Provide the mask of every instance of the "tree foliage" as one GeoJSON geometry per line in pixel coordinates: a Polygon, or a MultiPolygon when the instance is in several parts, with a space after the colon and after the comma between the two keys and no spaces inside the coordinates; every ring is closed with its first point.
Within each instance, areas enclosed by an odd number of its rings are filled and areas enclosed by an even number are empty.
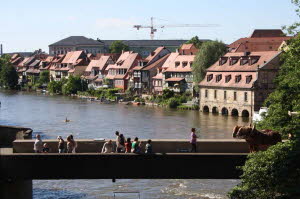
{"type": "Polygon", "coordinates": [[[110,53],[122,53],[123,49],[124,51],[128,51],[129,49],[129,47],[121,41],[116,41],[112,42],[112,43],[110,47],[109,46],[110,53]]]}
{"type": "Polygon", "coordinates": [[[42,71],[41,73],[40,71],[39,80],[40,85],[41,84],[45,84],[49,83],[50,79],[50,75],[49,71],[42,71]]]}
{"type": "Polygon", "coordinates": [[[192,37],[188,42],[187,40],[186,44],[194,44],[197,49],[198,47],[198,50],[201,46],[203,42],[204,41],[202,41],[197,37],[199,36],[196,36],[192,37]]]}
{"type": "Polygon", "coordinates": [[[18,84],[18,75],[16,70],[12,65],[10,62],[10,56],[6,55],[0,57],[0,82],[3,87],[11,89],[16,89],[18,84]]]}
{"type": "Polygon", "coordinates": [[[62,88],[62,92],[64,95],[77,94],[77,91],[86,91],[88,88],[88,84],[78,76],[70,76],[67,81],[63,86],[62,88]]]}
{"type": "Polygon", "coordinates": [[[259,128],[269,129],[273,129],[279,131],[285,136],[289,133],[293,132],[300,127],[300,117],[293,117],[288,115],[288,111],[300,111],[300,52],[300,36],[298,36],[291,40],[290,39],[286,52],[283,53],[281,57],[284,62],[280,69],[280,73],[276,80],[276,89],[268,98],[265,103],[269,108],[267,116],[258,125],[259,128]]]}
{"type": "Polygon", "coordinates": [[[219,41],[207,41],[209,42],[204,42],[199,49],[199,51],[196,56],[195,60],[192,66],[194,82],[196,86],[197,89],[198,87],[198,83],[204,78],[206,73],[206,69],[216,62],[218,59],[226,53],[227,49],[226,45],[223,42],[219,41]]]}
{"type": "Polygon", "coordinates": [[[254,153],[249,156],[246,164],[242,167],[243,173],[241,183],[227,194],[233,199],[285,199],[300,198],[300,143],[298,139],[294,141],[288,141],[284,143],[280,143],[271,147],[266,151],[254,153]]]}

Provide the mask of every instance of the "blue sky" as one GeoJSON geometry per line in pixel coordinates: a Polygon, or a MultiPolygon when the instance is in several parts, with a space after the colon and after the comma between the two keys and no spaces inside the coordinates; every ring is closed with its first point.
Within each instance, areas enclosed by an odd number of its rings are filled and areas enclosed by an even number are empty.
{"type": "Polygon", "coordinates": [[[75,35],[81,35],[92,38],[109,39],[149,39],[149,29],[136,30],[131,27],[136,24],[148,25],[150,22],[150,17],[155,17],[155,24],[219,24],[219,27],[191,28],[171,28],[159,29],[156,35],[155,39],[188,39],[196,35],[200,38],[205,39],[219,39],[226,43],[230,43],[239,38],[248,36],[255,29],[259,29],[280,28],[284,25],[288,25],[298,20],[298,16],[294,13],[295,8],[289,0],[253,0],[249,1],[241,0],[153,0],[52,0],[48,1],[26,0],[22,0],[6,1],[2,0],[0,6],[0,43],[3,43],[5,52],[26,51],[31,51],[41,48],[48,52],[48,45],[68,36],[75,35]]]}

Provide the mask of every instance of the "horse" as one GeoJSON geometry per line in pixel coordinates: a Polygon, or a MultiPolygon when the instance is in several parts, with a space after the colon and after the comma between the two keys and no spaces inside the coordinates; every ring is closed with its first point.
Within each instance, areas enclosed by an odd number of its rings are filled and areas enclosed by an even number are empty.
{"type": "Polygon", "coordinates": [[[277,144],[278,142],[282,142],[282,139],[280,134],[279,133],[269,129],[264,130],[260,131],[255,128],[255,125],[254,127],[248,126],[235,126],[233,130],[233,137],[236,138],[245,139],[249,146],[249,149],[250,153],[259,151],[259,149],[267,149],[269,146],[277,144]]]}

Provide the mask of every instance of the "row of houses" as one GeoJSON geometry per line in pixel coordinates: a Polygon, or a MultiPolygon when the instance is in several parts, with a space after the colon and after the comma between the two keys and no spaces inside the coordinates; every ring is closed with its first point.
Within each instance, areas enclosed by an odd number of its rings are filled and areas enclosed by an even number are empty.
{"type": "MultiPolygon", "coordinates": [[[[121,54],[99,53],[94,54],[81,50],[70,51],[64,54],[58,54],[51,56],[42,53],[29,57],[23,58],[17,55],[12,56],[12,62],[17,69],[21,82],[31,81],[36,76],[43,70],[50,70],[50,81],[58,81],[71,75],[79,75],[83,79],[88,82],[89,86],[94,88],[105,87],[112,87],[119,88],[123,91],[131,89],[137,94],[160,94],[167,88],[176,92],[180,93],[188,91],[193,92],[194,89],[192,67],[196,55],[199,50],[192,44],[182,44],[176,52],[172,52],[167,48],[163,46],[158,47],[145,58],[137,52],[131,51],[122,52],[121,54]]],[[[218,59],[219,60],[207,69],[206,77],[199,83],[200,93],[200,110],[206,112],[213,112],[228,115],[252,116],[254,111],[258,111],[269,94],[274,90],[275,86],[273,81],[279,70],[281,49],[291,37],[285,36],[281,30],[255,30],[250,37],[241,38],[231,44],[228,45],[228,53],[218,59]]]]}

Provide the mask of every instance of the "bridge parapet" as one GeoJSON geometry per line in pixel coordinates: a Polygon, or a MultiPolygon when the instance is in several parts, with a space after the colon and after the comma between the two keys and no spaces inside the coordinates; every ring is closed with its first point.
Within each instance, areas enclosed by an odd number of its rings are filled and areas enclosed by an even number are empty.
{"type": "MultiPolygon", "coordinates": [[[[198,139],[197,146],[197,152],[202,153],[248,153],[249,151],[248,146],[246,142],[242,140],[232,139],[198,139]]],[[[187,151],[191,148],[190,144],[187,140],[181,139],[153,139],[152,141],[153,151],[159,153],[175,153],[187,151]]],[[[105,141],[94,140],[90,139],[80,139],[76,141],[78,146],[76,150],[77,153],[95,153],[100,152],[105,141]]],[[[34,140],[15,140],[13,144],[14,153],[32,153],[33,151],[34,140]]],[[[43,140],[43,143],[47,143],[51,149],[51,153],[58,153],[58,140],[43,140]]],[[[139,140],[143,143],[142,148],[144,149],[147,140],[139,140]]]]}

